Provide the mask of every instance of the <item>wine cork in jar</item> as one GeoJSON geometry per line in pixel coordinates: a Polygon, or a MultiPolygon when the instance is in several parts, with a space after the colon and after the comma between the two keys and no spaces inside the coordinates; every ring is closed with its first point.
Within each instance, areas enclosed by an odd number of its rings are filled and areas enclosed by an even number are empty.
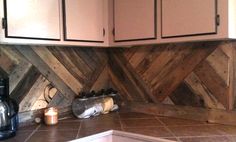
{"type": "Polygon", "coordinates": [[[44,121],[46,125],[56,125],[58,122],[58,110],[56,108],[52,107],[45,109],[44,112],[44,121]]]}

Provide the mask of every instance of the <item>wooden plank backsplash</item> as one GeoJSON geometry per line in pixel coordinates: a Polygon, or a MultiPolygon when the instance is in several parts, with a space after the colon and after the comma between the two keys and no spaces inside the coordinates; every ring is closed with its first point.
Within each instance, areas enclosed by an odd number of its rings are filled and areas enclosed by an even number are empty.
{"type": "Polygon", "coordinates": [[[76,95],[81,91],[90,91],[92,88],[96,90],[109,87],[113,87],[119,91],[124,101],[145,102],[150,102],[206,108],[223,109],[233,109],[234,103],[234,68],[235,64],[234,57],[235,55],[234,42],[201,42],[197,43],[185,43],[141,46],[129,48],[111,48],[107,49],[96,48],[64,47],[22,46],[18,46],[0,45],[0,73],[2,76],[6,75],[10,77],[10,89],[11,95],[20,105],[20,111],[28,111],[48,106],[68,106],[76,95]],[[51,97],[44,97],[45,93],[51,97]]]}

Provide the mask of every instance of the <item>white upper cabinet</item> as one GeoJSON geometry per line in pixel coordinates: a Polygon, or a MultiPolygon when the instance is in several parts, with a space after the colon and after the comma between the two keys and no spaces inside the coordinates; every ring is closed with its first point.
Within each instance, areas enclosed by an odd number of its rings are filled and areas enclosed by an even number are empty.
{"type": "Polygon", "coordinates": [[[66,41],[70,41],[91,42],[104,42],[105,31],[104,24],[104,0],[63,0],[63,9],[64,17],[63,15],[64,21],[64,37],[66,41]]]}
{"type": "Polygon", "coordinates": [[[113,24],[115,32],[114,38],[115,42],[130,41],[145,40],[152,39],[156,39],[156,15],[157,9],[156,4],[156,0],[114,0],[114,11],[113,16],[114,22],[113,24]]]}
{"type": "Polygon", "coordinates": [[[34,39],[55,40],[60,40],[60,1],[58,0],[5,0],[4,2],[5,8],[4,6],[5,14],[5,36],[8,38],[17,38],[34,39]]]}
{"type": "Polygon", "coordinates": [[[0,43],[9,44],[34,44],[57,45],[91,46],[110,47],[114,47],[150,44],[156,44],[176,42],[206,41],[213,40],[217,40],[236,39],[236,0],[0,0],[0,20],[2,19],[0,27],[0,43]]]}
{"type": "Polygon", "coordinates": [[[217,0],[162,0],[161,3],[161,18],[162,38],[180,37],[189,36],[193,36],[211,34],[216,34],[217,32],[217,19],[216,19],[218,14],[217,11],[217,0]]]}

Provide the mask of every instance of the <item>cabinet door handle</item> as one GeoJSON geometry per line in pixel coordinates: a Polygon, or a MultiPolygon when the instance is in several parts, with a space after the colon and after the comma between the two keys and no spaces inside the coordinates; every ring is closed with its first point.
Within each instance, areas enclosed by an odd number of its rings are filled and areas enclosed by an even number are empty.
{"type": "Polygon", "coordinates": [[[105,30],[105,29],[103,27],[103,37],[105,37],[105,33],[106,35],[105,30]]]}
{"type": "Polygon", "coordinates": [[[216,18],[216,25],[219,26],[220,24],[220,15],[217,15],[216,18]]]}

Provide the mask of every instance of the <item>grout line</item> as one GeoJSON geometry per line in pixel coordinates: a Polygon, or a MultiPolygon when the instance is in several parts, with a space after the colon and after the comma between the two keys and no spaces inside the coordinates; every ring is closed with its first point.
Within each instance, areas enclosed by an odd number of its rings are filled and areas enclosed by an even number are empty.
{"type": "Polygon", "coordinates": [[[184,126],[183,127],[196,126],[196,127],[203,126],[216,126],[218,125],[210,124],[191,124],[187,125],[170,125],[167,127],[179,127],[182,126],[180,127],[184,126]]]}
{"type": "MultiPolygon", "coordinates": [[[[78,129],[74,128],[70,129],[65,128],[63,129],[57,129],[57,131],[74,131],[78,129]]],[[[38,132],[39,132],[52,131],[49,129],[46,129],[42,130],[38,130],[38,132]]]]}
{"type": "Polygon", "coordinates": [[[173,137],[177,139],[177,141],[181,142],[181,140],[168,128],[165,123],[161,121],[158,117],[155,117],[156,119],[157,120],[161,123],[166,130],[173,136],[175,136],[173,137]]]}
{"type": "Polygon", "coordinates": [[[82,126],[82,122],[81,122],[77,133],[76,138],[77,140],[79,138],[79,134],[82,126]]]}
{"type": "Polygon", "coordinates": [[[122,120],[128,120],[139,119],[143,120],[141,119],[155,119],[155,117],[148,117],[146,118],[121,118],[123,119],[119,118],[122,120]]]}
{"type": "Polygon", "coordinates": [[[33,130],[31,134],[26,138],[24,142],[26,142],[30,139],[33,134],[35,134],[35,133],[41,126],[41,124],[34,129],[36,130],[33,130]]]}

